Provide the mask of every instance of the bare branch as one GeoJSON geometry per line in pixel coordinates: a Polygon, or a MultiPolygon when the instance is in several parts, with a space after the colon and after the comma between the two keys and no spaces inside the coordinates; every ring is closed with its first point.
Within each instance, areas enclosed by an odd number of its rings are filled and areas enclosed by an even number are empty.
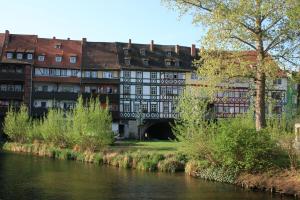
{"type": "Polygon", "coordinates": [[[248,42],[244,40],[239,37],[233,35],[233,36],[230,37],[230,38],[239,40],[241,42],[249,46],[255,50],[257,50],[255,46],[248,42]]]}
{"type": "Polygon", "coordinates": [[[208,8],[203,6],[203,3],[202,5],[200,1],[199,0],[199,4],[198,4],[194,2],[192,2],[188,0],[182,0],[182,2],[191,6],[194,6],[204,10],[208,12],[212,12],[212,10],[208,8]]]}

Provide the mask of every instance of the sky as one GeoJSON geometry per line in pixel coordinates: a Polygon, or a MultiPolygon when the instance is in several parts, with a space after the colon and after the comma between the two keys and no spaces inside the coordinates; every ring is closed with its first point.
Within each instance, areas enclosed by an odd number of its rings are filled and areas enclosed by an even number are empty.
{"type": "Polygon", "coordinates": [[[0,33],[9,29],[10,33],[21,34],[35,34],[41,37],[46,37],[51,38],[54,36],[63,39],[69,38],[79,40],[85,37],[90,41],[115,42],[113,41],[127,42],[130,37],[133,43],[150,43],[151,39],[157,44],[164,44],[190,46],[193,44],[200,45],[199,41],[203,33],[203,29],[199,26],[192,25],[192,16],[188,15],[180,17],[178,12],[170,9],[163,5],[160,0],[25,0],[0,0],[1,10],[1,16],[5,16],[0,21],[0,33]]]}

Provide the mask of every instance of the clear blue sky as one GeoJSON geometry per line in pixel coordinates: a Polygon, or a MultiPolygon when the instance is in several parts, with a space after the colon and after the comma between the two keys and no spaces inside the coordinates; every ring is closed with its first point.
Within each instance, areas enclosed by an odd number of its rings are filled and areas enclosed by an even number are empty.
{"type": "Polygon", "coordinates": [[[27,34],[36,34],[40,37],[50,37],[80,39],[85,36],[89,41],[114,41],[127,42],[130,37],[134,43],[149,43],[151,39],[160,44],[176,44],[190,46],[193,42],[199,47],[199,40],[203,34],[203,29],[192,24],[192,17],[188,15],[179,19],[179,14],[175,11],[170,10],[161,4],[161,0],[24,0],[1,1],[1,12],[2,20],[0,20],[0,33],[10,29],[10,33],[27,34]]]}

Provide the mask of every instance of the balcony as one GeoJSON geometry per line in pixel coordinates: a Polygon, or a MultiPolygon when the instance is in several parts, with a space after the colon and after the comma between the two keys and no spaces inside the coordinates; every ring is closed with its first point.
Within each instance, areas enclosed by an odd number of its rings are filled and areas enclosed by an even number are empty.
{"type": "Polygon", "coordinates": [[[35,91],[37,92],[33,92],[33,98],[36,99],[48,99],[65,100],[74,100],[76,101],[78,97],[78,93],[68,92],[51,92],[35,91]]]}
{"type": "Polygon", "coordinates": [[[90,96],[94,97],[99,96],[99,97],[100,102],[105,102],[108,97],[109,102],[114,103],[119,103],[119,94],[96,94],[86,93],[82,93],[82,97],[85,99],[92,97],[90,96]]]}
{"type": "Polygon", "coordinates": [[[82,78],[82,83],[85,84],[85,83],[88,84],[94,83],[101,84],[105,83],[106,84],[119,84],[120,82],[119,78],[110,79],[108,78],[82,78]]]}
{"type": "Polygon", "coordinates": [[[1,99],[10,100],[10,99],[19,100],[23,100],[24,92],[8,91],[0,91],[0,95],[1,99]]]}
{"type": "Polygon", "coordinates": [[[22,73],[14,73],[0,72],[0,81],[24,81],[25,79],[25,75],[22,73]]]}
{"type": "Polygon", "coordinates": [[[33,107],[31,111],[31,115],[35,117],[40,117],[45,115],[48,111],[48,109],[47,108],[37,107],[33,107]]]}

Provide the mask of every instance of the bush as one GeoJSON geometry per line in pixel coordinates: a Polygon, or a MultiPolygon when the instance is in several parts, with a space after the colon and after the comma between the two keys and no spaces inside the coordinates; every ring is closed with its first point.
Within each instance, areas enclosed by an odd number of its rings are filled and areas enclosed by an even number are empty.
{"type": "Polygon", "coordinates": [[[214,156],[221,166],[227,168],[231,168],[241,170],[261,170],[272,165],[273,156],[276,149],[276,145],[267,131],[261,131],[257,132],[254,124],[253,119],[244,116],[232,119],[227,119],[221,122],[220,123],[217,136],[214,138],[213,145],[214,156]]]}
{"type": "Polygon", "coordinates": [[[31,120],[28,114],[28,110],[26,106],[22,104],[19,110],[20,111],[15,111],[11,106],[6,114],[4,121],[4,133],[8,136],[10,140],[21,143],[26,143],[29,139],[30,122],[31,120]]]}

